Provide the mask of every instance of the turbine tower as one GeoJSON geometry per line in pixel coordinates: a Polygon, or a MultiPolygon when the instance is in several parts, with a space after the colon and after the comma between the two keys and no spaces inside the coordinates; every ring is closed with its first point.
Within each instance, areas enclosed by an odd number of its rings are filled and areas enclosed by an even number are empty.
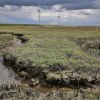
{"type": "Polygon", "coordinates": [[[39,24],[40,26],[41,16],[40,18],[41,14],[41,10],[39,9],[38,8],[39,20],[39,24]]]}
{"type": "Polygon", "coordinates": [[[58,18],[58,25],[60,25],[60,19],[61,17],[59,13],[58,18]]]}
{"type": "Polygon", "coordinates": [[[41,15],[40,4],[40,0],[39,2],[39,9],[36,11],[38,12],[39,24],[40,26],[41,19],[41,15]]]}
{"type": "Polygon", "coordinates": [[[57,15],[58,19],[58,25],[60,25],[60,20],[61,16],[60,13],[61,15],[60,11],[61,13],[61,8],[59,8],[58,11],[58,17],[57,15]]]}

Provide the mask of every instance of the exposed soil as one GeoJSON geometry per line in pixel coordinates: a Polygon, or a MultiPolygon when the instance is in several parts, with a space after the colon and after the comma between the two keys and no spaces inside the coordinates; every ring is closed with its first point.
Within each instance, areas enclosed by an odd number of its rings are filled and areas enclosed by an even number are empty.
{"type": "Polygon", "coordinates": [[[0,92],[1,90],[0,95],[0,99],[13,100],[100,100],[100,96],[99,94],[100,92],[96,90],[95,91],[93,94],[93,90],[89,89],[85,90],[81,88],[80,90],[67,89],[64,88],[60,89],[52,88],[53,89],[34,88],[34,89],[24,85],[22,85],[19,83],[5,83],[1,85],[0,86],[1,89],[0,92]]]}

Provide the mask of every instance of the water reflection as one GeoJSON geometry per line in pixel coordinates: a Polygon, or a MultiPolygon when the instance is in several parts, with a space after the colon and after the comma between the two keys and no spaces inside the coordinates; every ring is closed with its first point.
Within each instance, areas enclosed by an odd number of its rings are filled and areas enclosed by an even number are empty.
{"type": "Polygon", "coordinates": [[[3,57],[0,57],[0,82],[12,82],[16,80],[15,77],[15,72],[9,67],[5,67],[7,66],[3,65],[3,57]]]}

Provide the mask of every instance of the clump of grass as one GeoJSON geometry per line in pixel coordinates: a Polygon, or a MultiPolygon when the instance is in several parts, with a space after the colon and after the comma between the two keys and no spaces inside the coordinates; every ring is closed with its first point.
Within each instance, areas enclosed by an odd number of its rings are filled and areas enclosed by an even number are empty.
{"type": "Polygon", "coordinates": [[[0,54],[2,54],[2,49],[3,49],[8,46],[11,45],[11,44],[13,40],[13,36],[9,34],[0,34],[0,54]]]}
{"type": "Polygon", "coordinates": [[[9,43],[13,40],[13,36],[9,34],[5,35],[7,34],[0,34],[0,45],[3,46],[9,43]]]}

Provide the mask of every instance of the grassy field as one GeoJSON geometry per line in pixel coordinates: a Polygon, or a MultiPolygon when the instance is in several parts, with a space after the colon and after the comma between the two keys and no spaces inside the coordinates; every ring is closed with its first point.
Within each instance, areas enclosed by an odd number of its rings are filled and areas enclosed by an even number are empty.
{"type": "Polygon", "coordinates": [[[1,47],[5,46],[6,48],[7,46],[6,53],[11,54],[5,57],[10,61],[10,64],[12,62],[13,69],[17,71],[19,76],[29,78],[29,81],[30,80],[35,77],[36,78],[40,77],[40,79],[38,79],[41,84],[43,84],[42,82],[45,82],[48,86],[48,82],[49,83],[56,86],[65,86],[67,85],[68,87],[72,86],[77,88],[77,86],[79,87],[78,83],[80,84],[80,88],[82,86],[86,86],[90,87],[95,84],[98,87],[100,84],[100,27],[71,27],[51,26],[17,26],[19,25],[11,26],[6,26],[2,25],[4,26],[0,26],[0,35],[1,47]],[[29,41],[23,42],[20,46],[14,46],[17,43],[13,42],[16,38],[20,40],[24,39],[29,41]],[[10,45],[14,44],[12,45],[15,47],[13,47],[9,49],[10,45]],[[87,85],[88,82],[91,85],[87,85]],[[22,68],[27,68],[25,69],[20,69],[22,68]],[[41,82],[41,77],[42,77],[42,81],[41,82]],[[14,49],[15,50],[12,50],[10,49],[14,49]]]}
{"type": "MultiPolygon", "coordinates": [[[[69,68],[78,67],[83,67],[81,68],[87,67],[91,68],[92,67],[99,67],[100,65],[100,61],[99,63],[100,57],[100,27],[69,27],[51,26],[11,26],[7,26],[1,25],[0,27],[0,31],[3,32],[11,32],[20,33],[24,34],[23,38],[24,37],[28,38],[29,40],[27,43],[23,44],[23,46],[16,48],[15,56],[16,55],[18,59],[19,62],[20,60],[24,61],[28,59],[33,62],[33,67],[36,66],[45,67],[49,67],[57,65],[65,67],[71,67],[69,68]]],[[[12,36],[9,34],[0,34],[0,45],[6,44],[6,42],[12,39],[12,36]],[[2,42],[3,40],[3,44],[2,42]]]]}

